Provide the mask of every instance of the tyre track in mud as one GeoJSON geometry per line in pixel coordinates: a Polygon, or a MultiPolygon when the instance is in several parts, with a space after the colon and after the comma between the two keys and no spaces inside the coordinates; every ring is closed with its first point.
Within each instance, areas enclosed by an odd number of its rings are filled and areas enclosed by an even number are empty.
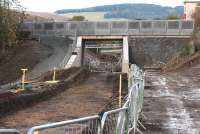
{"type": "Polygon", "coordinates": [[[175,71],[177,72],[170,72],[163,74],[158,71],[152,70],[146,70],[146,83],[144,103],[144,113],[147,117],[147,120],[144,120],[144,124],[147,128],[147,131],[144,131],[145,134],[199,134],[200,130],[199,125],[200,127],[200,63],[187,68],[180,70],[175,71]]]}

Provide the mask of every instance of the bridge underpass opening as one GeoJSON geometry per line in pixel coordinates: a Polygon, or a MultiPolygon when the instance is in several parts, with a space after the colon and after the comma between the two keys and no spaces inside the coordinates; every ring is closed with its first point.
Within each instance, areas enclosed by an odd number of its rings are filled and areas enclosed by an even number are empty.
{"type": "MultiPolygon", "coordinates": [[[[123,37],[119,37],[115,38],[111,37],[102,37],[98,38],[94,37],[93,38],[89,37],[83,37],[82,41],[81,50],[81,66],[84,66],[88,68],[92,71],[103,72],[126,72],[126,69],[124,69],[124,65],[125,61],[124,59],[129,56],[123,56],[127,54],[129,54],[124,52],[124,42],[125,42],[123,37]]],[[[129,46],[125,47],[128,48],[128,47],[129,46]]]]}

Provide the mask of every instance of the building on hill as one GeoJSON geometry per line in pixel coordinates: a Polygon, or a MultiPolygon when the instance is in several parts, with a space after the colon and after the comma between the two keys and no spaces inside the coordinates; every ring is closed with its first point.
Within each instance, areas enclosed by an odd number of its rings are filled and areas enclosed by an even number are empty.
{"type": "Polygon", "coordinates": [[[200,1],[196,1],[192,0],[194,1],[189,0],[185,0],[187,1],[184,1],[184,16],[185,20],[193,20],[192,15],[194,14],[196,7],[200,6],[200,1]]]}

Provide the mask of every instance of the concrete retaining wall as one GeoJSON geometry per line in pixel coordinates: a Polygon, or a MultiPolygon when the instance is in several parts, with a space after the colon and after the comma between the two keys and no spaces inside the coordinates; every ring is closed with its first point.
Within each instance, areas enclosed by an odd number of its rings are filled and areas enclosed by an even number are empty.
{"type": "Polygon", "coordinates": [[[129,37],[129,57],[130,63],[135,63],[142,66],[146,65],[147,66],[151,65],[155,63],[164,62],[166,62],[166,60],[174,55],[178,52],[184,47],[190,43],[191,39],[192,38],[167,38],[163,37],[153,38],[137,38],[129,37]]]}

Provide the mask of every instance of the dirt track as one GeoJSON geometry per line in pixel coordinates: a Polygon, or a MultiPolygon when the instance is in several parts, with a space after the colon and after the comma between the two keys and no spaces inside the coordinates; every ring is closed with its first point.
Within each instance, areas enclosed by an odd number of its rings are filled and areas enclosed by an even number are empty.
{"type": "Polygon", "coordinates": [[[187,67],[181,70],[177,70],[176,72],[170,72],[165,74],[161,74],[160,72],[153,70],[146,70],[146,85],[144,103],[144,113],[148,119],[144,123],[148,130],[143,133],[148,134],[200,134],[200,61],[191,67],[187,67]]]}
{"type": "Polygon", "coordinates": [[[108,79],[106,74],[97,74],[95,73],[90,75],[89,79],[84,83],[80,85],[73,88],[71,88],[64,92],[56,96],[49,100],[40,103],[33,106],[17,112],[13,114],[6,117],[1,118],[0,121],[0,125],[1,127],[10,128],[15,128],[20,130],[24,132],[30,127],[41,124],[46,123],[65,120],[90,115],[96,114],[100,112],[105,108],[108,103],[108,102],[113,95],[116,83],[115,82],[116,80],[113,76],[113,79],[110,78],[108,79]]]}

